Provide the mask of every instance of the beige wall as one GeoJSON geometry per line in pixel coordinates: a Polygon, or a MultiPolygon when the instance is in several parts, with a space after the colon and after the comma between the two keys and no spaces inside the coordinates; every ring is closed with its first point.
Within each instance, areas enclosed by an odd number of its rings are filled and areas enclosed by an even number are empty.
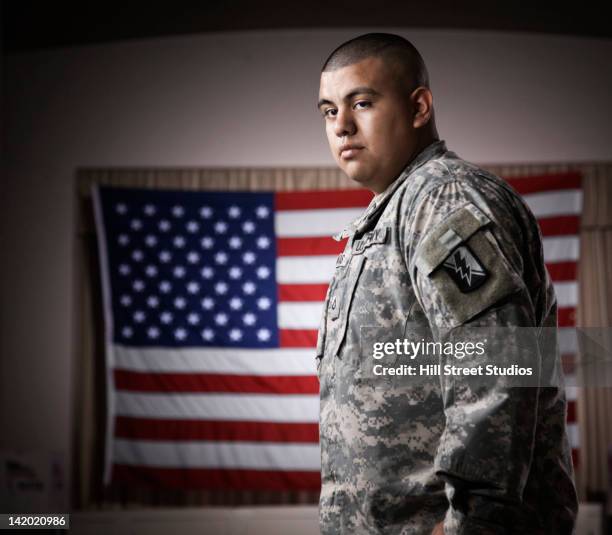
{"type": "MultiPolygon", "coordinates": [[[[334,165],[325,143],[322,120],[315,110],[319,69],[327,54],[340,42],[372,28],[353,30],[250,32],[159,39],[14,55],[5,60],[3,82],[3,164],[0,203],[0,430],[0,447],[59,451],[69,463],[72,406],[73,324],[74,175],[76,166],[255,166],[334,165]]],[[[612,90],[612,41],[523,34],[397,30],[420,48],[429,66],[440,135],[462,156],[481,163],[612,160],[612,90]]]]}

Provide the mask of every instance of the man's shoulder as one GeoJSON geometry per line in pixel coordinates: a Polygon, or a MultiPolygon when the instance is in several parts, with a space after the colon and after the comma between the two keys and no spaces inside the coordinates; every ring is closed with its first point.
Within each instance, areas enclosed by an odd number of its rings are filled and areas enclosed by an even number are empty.
{"type": "Polygon", "coordinates": [[[426,193],[448,184],[453,183],[458,189],[467,190],[473,188],[486,191],[497,191],[502,194],[511,196],[514,192],[507,182],[497,175],[474,163],[459,157],[452,151],[447,151],[441,155],[426,162],[421,169],[417,171],[427,178],[423,192],[426,193]]]}
{"type": "Polygon", "coordinates": [[[493,219],[513,217],[518,212],[528,213],[529,209],[523,199],[504,179],[476,164],[461,158],[451,151],[447,151],[442,154],[427,161],[415,171],[403,185],[402,203],[410,215],[416,210],[427,210],[427,207],[450,211],[469,202],[475,205],[493,219]]]}

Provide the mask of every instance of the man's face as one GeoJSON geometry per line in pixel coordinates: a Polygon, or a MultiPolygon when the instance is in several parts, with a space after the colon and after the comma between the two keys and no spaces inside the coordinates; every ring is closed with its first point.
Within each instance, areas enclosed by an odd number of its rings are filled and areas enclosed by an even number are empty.
{"type": "Polygon", "coordinates": [[[327,137],[333,157],[347,176],[376,193],[383,191],[401,172],[413,157],[417,145],[409,87],[402,87],[398,73],[378,58],[371,57],[351,65],[321,74],[319,97],[319,108],[324,117],[327,137]],[[348,150],[341,149],[349,146],[348,150]]]}

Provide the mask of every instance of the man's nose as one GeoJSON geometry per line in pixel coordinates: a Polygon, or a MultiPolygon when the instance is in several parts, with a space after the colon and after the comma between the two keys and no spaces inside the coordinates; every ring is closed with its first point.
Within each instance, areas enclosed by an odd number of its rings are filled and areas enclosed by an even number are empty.
{"type": "Polygon", "coordinates": [[[340,109],[338,110],[334,126],[334,133],[339,137],[354,135],[356,128],[350,109],[344,109],[340,109]]]}

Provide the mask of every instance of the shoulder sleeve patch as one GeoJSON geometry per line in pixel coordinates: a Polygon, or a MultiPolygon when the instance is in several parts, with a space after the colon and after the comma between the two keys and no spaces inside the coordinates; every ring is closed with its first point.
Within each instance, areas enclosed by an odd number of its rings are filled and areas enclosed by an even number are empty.
{"type": "Polygon", "coordinates": [[[459,245],[442,264],[451,278],[454,280],[461,292],[466,293],[476,290],[486,282],[489,277],[489,273],[479,260],[477,256],[471,251],[470,247],[467,245],[459,245]]]}
{"type": "Polygon", "coordinates": [[[490,218],[470,202],[454,211],[443,221],[426,234],[417,248],[415,259],[416,267],[423,273],[428,275],[442,263],[453,251],[459,244],[465,241],[480,228],[490,223],[490,218]]]}
{"type": "Polygon", "coordinates": [[[488,226],[494,222],[473,203],[467,203],[453,212],[443,221],[426,233],[416,249],[414,265],[422,282],[419,291],[426,313],[431,318],[441,318],[440,321],[450,327],[460,325],[508,295],[522,288],[524,284],[519,274],[515,272],[488,226]]]}

